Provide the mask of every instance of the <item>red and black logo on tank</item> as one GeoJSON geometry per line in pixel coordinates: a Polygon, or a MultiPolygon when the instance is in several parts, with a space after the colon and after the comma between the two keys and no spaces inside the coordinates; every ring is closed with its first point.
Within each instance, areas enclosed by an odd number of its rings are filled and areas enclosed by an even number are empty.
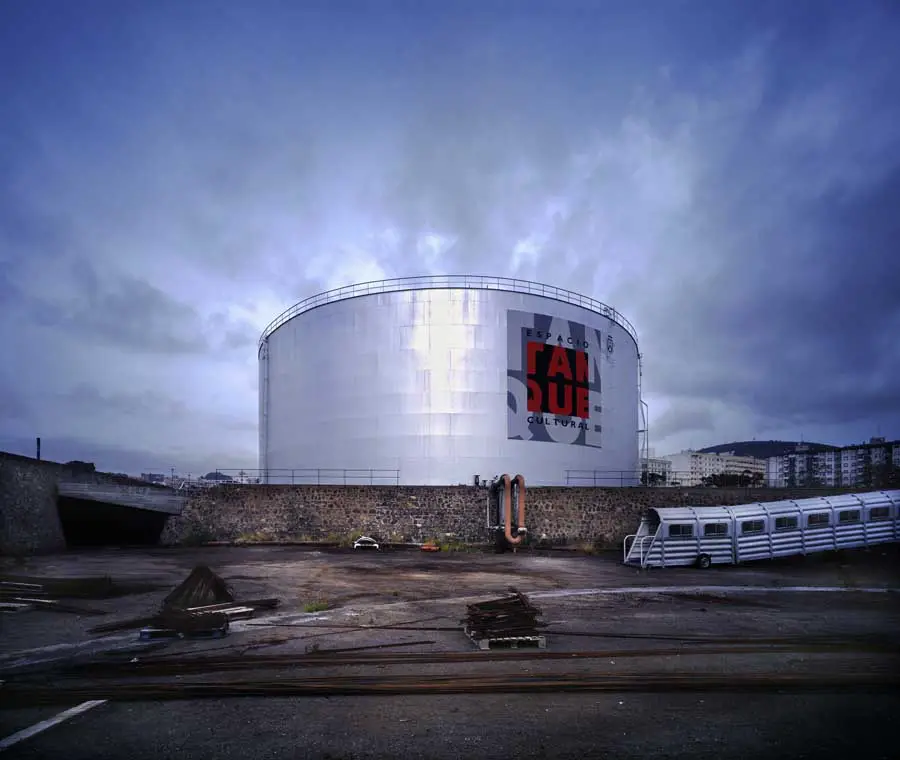
{"type": "Polygon", "coordinates": [[[590,419],[589,389],[589,357],[586,351],[553,344],[528,340],[526,344],[526,382],[528,394],[527,405],[528,412],[590,419]]]}

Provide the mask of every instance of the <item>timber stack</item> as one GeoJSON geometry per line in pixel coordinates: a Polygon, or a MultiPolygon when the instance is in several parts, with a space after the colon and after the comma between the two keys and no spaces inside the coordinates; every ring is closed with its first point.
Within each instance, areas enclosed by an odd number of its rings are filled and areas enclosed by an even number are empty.
{"type": "Polygon", "coordinates": [[[479,646],[486,649],[505,644],[513,647],[528,644],[545,647],[545,638],[539,634],[538,629],[546,625],[537,619],[542,615],[541,610],[533,605],[527,596],[511,588],[511,595],[485,602],[467,605],[467,618],[463,621],[466,634],[479,646]]]}

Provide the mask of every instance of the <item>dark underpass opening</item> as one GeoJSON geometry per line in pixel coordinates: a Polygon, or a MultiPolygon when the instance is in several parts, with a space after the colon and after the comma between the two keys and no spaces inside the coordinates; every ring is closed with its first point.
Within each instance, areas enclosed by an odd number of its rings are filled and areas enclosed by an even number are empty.
{"type": "Polygon", "coordinates": [[[58,512],[68,548],[157,544],[168,515],[164,513],[89,500],[60,496],[58,500],[58,512]]]}

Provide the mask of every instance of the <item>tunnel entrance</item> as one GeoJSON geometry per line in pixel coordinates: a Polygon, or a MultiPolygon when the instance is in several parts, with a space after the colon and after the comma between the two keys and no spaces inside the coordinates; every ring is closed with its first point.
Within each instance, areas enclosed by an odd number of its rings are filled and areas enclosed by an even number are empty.
{"type": "Polygon", "coordinates": [[[96,501],[59,496],[58,501],[58,511],[66,543],[69,548],[138,545],[154,545],[158,543],[168,515],[164,513],[96,501]]]}

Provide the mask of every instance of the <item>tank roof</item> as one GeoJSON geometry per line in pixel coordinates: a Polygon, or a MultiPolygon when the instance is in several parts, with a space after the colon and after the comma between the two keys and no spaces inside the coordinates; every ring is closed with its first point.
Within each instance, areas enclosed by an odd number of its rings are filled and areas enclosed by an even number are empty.
{"type": "Polygon", "coordinates": [[[416,290],[447,289],[492,290],[534,295],[578,306],[608,318],[625,330],[637,344],[637,332],[633,325],[617,310],[590,297],[565,289],[521,279],[470,275],[429,275],[372,281],[354,284],[321,292],[300,301],[277,316],[263,331],[258,344],[260,349],[267,338],[286,322],[308,311],[333,302],[375,294],[416,290]]]}

